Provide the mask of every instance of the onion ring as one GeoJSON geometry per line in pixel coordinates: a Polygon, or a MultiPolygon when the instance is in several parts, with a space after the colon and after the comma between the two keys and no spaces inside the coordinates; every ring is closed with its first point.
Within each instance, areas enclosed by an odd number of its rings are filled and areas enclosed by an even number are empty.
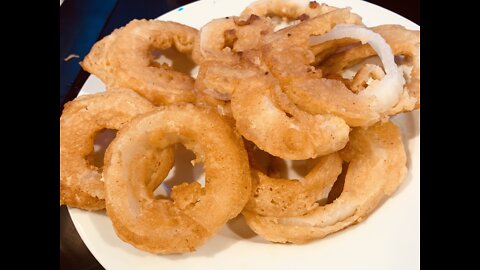
{"type": "Polygon", "coordinates": [[[81,63],[82,68],[99,77],[107,86],[116,87],[125,87],[134,90],[157,105],[171,104],[181,102],[193,102],[195,98],[193,91],[194,79],[188,75],[174,70],[166,65],[159,65],[154,62],[150,53],[152,48],[162,50],[174,46],[180,53],[191,54],[194,42],[198,37],[198,30],[178,23],[153,20],[132,20],[132,21],[95,44],[90,52],[81,63]]]}
{"type": "MultiPolygon", "coordinates": [[[[403,76],[398,70],[388,45],[379,35],[359,26],[336,26],[335,29],[325,34],[334,25],[347,22],[347,23],[358,22],[358,18],[351,15],[348,9],[339,9],[301,23],[289,29],[284,29],[283,37],[276,39],[264,47],[264,59],[274,75],[280,80],[282,88],[293,102],[302,109],[312,114],[323,113],[329,113],[341,117],[351,126],[368,126],[380,120],[383,113],[395,106],[403,92],[402,88],[403,76]],[[314,62],[313,55],[308,46],[319,42],[311,43],[308,39],[310,34],[319,35],[319,41],[327,41],[333,39],[358,37],[374,43],[377,51],[382,51],[382,56],[386,62],[387,76],[375,86],[371,86],[366,90],[357,95],[351,92],[341,81],[326,79],[308,64],[314,62]],[[384,85],[392,89],[383,91],[384,85]],[[319,20],[314,25],[313,20],[319,20]],[[283,55],[290,55],[284,58],[283,55]]],[[[316,36],[310,39],[316,40],[316,36]]]]}
{"type": "MultiPolygon", "coordinates": [[[[132,91],[124,89],[116,89],[111,91],[88,95],[80,96],[65,105],[60,121],[60,205],[63,204],[87,210],[97,210],[105,208],[104,195],[104,185],[100,169],[88,163],[85,157],[92,151],[95,137],[97,133],[106,128],[118,130],[134,116],[153,110],[155,107],[145,99],[132,91]]],[[[163,162],[155,169],[158,177],[166,176],[174,163],[174,148],[160,152],[157,159],[163,162]]],[[[159,185],[158,181],[154,178],[150,181],[149,186],[152,190],[159,185]]]]}
{"type": "Polygon", "coordinates": [[[313,44],[321,43],[325,41],[343,38],[355,38],[361,40],[363,44],[368,42],[377,53],[382,61],[386,74],[376,85],[370,85],[357,96],[364,97],[374,96],[378,101],[372,104],[374,110],[383,113],[397,104],[403,92],[403,86],[405,82],[403,75],[398,68],[394,60],[394,57],[389,46],[381,35],[360,26],[348,25],[336,25],[331,31],[321,36],[311,37],[310,42],[313,44]]]}
{"type": "Polygon", "coordinates": [[[236,64],[210,61],[203,64],[199,73],[199,79],[196,84],[198,89],[205,94],[201,102],[223,111],[228,105],[232,115],[224,115],[235,119],[235,125],[239,133],[247,139],[253,142],[261,149],[279,157],[294,160],[303,160],[331,153],[337,151],[345,146],[348,140],[349,126],[340,118],[329,115],[311,115],[300,110],[292,103],[288,99],[281,90],[276,79],[267,72],[264,72],[256,66],[246,61],[240,61],[236,64]],[[214,99],[212,92],[220,92],[225,96],[225,100],[231,99],[230,105],[227,101],[214,99]],[[209,89],[208,93],[205,89],[209,89]]]}
{"type": "Polygon", "coordinates": [[[240,65],[242,59],[250,59],[259,62],[259,58],[257,50],[263,43],[263,37],[274,30],[269,19],[260,18],[257,16],[250,16],[248,19],[242,20],[238,17],[229,17],[213,20],[200,29],[200,37],[195,44],[193,54],[197,61],[201,62],[194,87],[196,94],[196,99],[195,104],[202,107],[210,107],[216,109],[218,113],[225,117],[229,122],[233,123],[233,120],[230,105],[231,94],[240,80],[253,74],[246,69],[242,69],[240,73],[235,73],[235,69],[228,68],[231,65],[240,65]],[[224,76],[223,68],[230,70],[229,76],[224,76]]]}
{"type": "Polygon", "coordinates": [[[302,243],[321,238],[359,222],[365,219],[378,205],[383,198],[392,194],[402,182],[406,175],[406,155],[398,127],[390,122],[376,124],[367,129],[359,128],[352,131],[350,141],[347,147],[341,151],[342,158],[349,163],[343,191],[339,197],[330,204],[323,206],[318,206],[306,214],[292,217],[280,217],[259,215],[246,210],[242,212],[246,219],[248,225],[260,236],[272,242],[290,243],[302,243]]]}
{"type": "Polygon", "coordinates": [[[183,104],[164,107],[138,117],[122,129],[109,147],[105,156],[105,168],[104,173],[106,196],[106,209],[118,236],[123,240],[142,250],[154,253],[176,253],[192,251],[208,239],[230,219],[238,215],[248,200],[251,193],[251,180],[247,154],[241,139],[227,123],[216,113],[209,109],[199,108],[189,104],[183,104]],[[197,160],[205,162],[205,190],[197,183],[178,185],[172,192],[172,199],[155,199],[145,186],[145,176],[149,174],[148,169],[141,157],[147,152],[165,149],[176,143],[181,143],[196,154],[197,160]]]}
{"type": "MultiPolygon", "coordinates": [[[[292,160],[302,160],[328,154],[337,151],[345,146],[348,141],[349,128],[341,118],[329,115],[312,115],[299,110],[285,95],[281,90],[276,79],[270,74],[261,72],[253,66],[249,70],[257,70],[257,75],[240,81],[236,90],[232,93],[231,107],[237,130],[243,136],[254,143],[261,149],[275,156],[292,160]]],[[[225,70],[223,74],[229,74],[229,70],[225,70]]]]}
{"type": "MultiPolygon", "coordinates": [[[[388,114],[393,114],[419,108],[420,106],[420,31],[416,31],[408,30],[404,27],[399,25],[382,25],[380,26],[369,28],[373,31],[381,35],[390,46],[394,55],[403,55],[405,58],[399,67],[406,66],[413,68],[406,77],[407,82],[405,86],[405,89],[410,97],[415,99],[415,107],[407,106],[403,106],[400,111],[393,111],[388,114]]],[[[366,44],[337,54],[326,60],[320,67],[325,74],[337,74],[341,71],[358,63],[369,57],[377,55],[370,45],[366,44]]]]}
{"type": "Polygon", "coordinates": [[[242,80],[250,79],[260,73],[268,73],[268,68],[261,60],[260,50],[252,49],[243,52],[239,57],[235,59],[211,60],[205,61],[200,65],[198,74],[195,83],[196,100],[195,104],[201,107],[210,107],[216,109],[218,113],[226,118],[230,122],[234,121],[230,104],[231,96],[242,80]],[[256,70],[251,68],[256,66],[256,70]]]}

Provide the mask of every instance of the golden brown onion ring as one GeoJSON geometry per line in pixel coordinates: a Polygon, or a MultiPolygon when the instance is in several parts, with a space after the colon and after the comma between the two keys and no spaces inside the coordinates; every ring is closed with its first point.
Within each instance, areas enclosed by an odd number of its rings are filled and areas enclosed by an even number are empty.
{"type": "Polygon", "coordinates": [[[193,102],[195,98],[193,91],[194,79],[189,75],[174,70],[166,65],[159,65],[153,60],[152,49],[162,50],[174,47],[181,53],[188,54],[192,53],[194,41],[198,38],[198,31],[188,26],[173,22],[150,20],[133,20],[125,26],[116,30],[95,44],[90,52],[81,63],[82,67],[87,71],[98,76],[107,86],[131,88],[156,105],[171,104],[181,102],[193,102]]]}
{"type": "Polygon", "coordinates": [[[380,80],[375,81],[370,84],[362,92],[352,97],[347,95],[344,97],[358,102],[368,100],[368,110],[378,114],[381,116],[387,111],[394,107],[399,102],[404,90],[405,79],[402,72],[395,63],[394,56],[388,43],[378,34],[364,27],[360,26],[345,24],[337,25],[330,31],[324,35],[312,37],[310,39],[311,44],[317,44],[327,41],[345,38],[354,38],[359,40],[363,43],[369,43],[378,54],[385,71],[385,76],[380,80]]]}
{"type": "Polygon", "coordinates": [[[344,147],[348,140],[349,128],[341,118],[328,115],[311,115],[300,110],[283,94],[276,79],[271,76],[268,71],[264,72],[255,65],[246,61],[230,62],[209,61],[202,64],[196,84],[196,88],[203,94],[201,102],[217,109],[222,115],[231,117],[225,113],[228,106],[235,121],[236,128],[241,135],[255,143],[259,148],[272,154],[286,159],[301,160],[316,157],[334,152],[344,147]],[[227,103],[230,98],[232,103],[227,103]]]}
{"type": "MultiPolygon", "coordinates": [[[[394,55],[405,57],[403,62],[398,65],[412,68],[407,76],[407,81],[405,88],[408,92],[410,96],[416,99],[415,105],[415,109],[420,107],[420,32],[406,29],[405,27],[398,25],[380,25],[380,26],[369,28],[373,31],[380,34],[390,46],[394,55]]],[[[376,53],[369,44],[365,44],[358,47],[353,48],[337,54],[327,59],[319,67],[325,75],[333,74],[337,74],[343,70],[359,63],[369,57],[375,56],[376,53]]],[[[401,108],[402,111],[408,111],[413,109],[406,106],[406,108],[401,108]]],[[[398,112],[392,112],[391,114],[398,112]]]]}
{"type": "MultiPolygon", "coordinates": [[[[316,60],[310,48],[310,35],[318,35],[321,39],[334,25],[360,23],[358,16],[350,13],[348,9],[339,9],[306,21],[293,27],[284,29],[277,34],[268,45],[264,46],[263,51],[264,59],[274,75],[279,79],[283,89],[291,100],[302,109],[312,114],[327,113],[341,117],[351,126],[367,126],[379,121],[382,117],[381,113],[386,110],[389,105],[394,106],[401,88],[401,75],[396,68],[395,62],[391,61],[395,67],[392,72],[386,72],[390,75],[384,78],[385,82],[392,82],[392,95],[387,95],[384,102],[377,102],[379,96],[385,96],[381,91],[375,91],[372,95],[368,90],[357,95],[351,92],[341,81],[323,78],[323,74],[314,69],[310,64],[316,60]]],[[[377,34],[375,42],[383,41],[377,34]]],[[[364,32],[369,31],[363,28],[356,27],[364,32]]],[[[384,41],[383,48],[388,48],[384,41]]]]}
{"type": "Polygon", "coordinates": [[[183,104],[164,107],[138,117],[132,121],[120,131],[106,153],[104,175],[106,189],[106,208],[118,237],[140,249],[154,253],[178,253],[192,251],[209,238],[230,219],[238,215],[248,200],[251,193],[251,180],[247,154],[245,150],[240,136],[213,110],[196,107],[190,104],[183,104]],[[197,160],[204,163],[205,175],[205,188],[201,188],[198,183],[183,184],[173,188],[172,199],[155,199],[145,185],[145,179],[150,174],[149,167],[142,158],[146,153],[163,150],[177,143],[181,143],[196,154],[197,160]]]}
{"type": "MultiPolygon", "coordinates": [[[[95,136],[104,129],[113,129],[118,130],[134,116],[153,110],[155,107],[148,101],[134,92],[126,89],[116,89],[111,91],[88,95],[80,96],[65,105],[60,121],[60,205],[64,204],[74,207],[90,210],[104,209],[104,185],[100,169],[88,162],[85,157],[93,151],[95,136]]],[[[166,176],[174,163],[174,149],[170,148],[158,154],[157,159],[162,161],[162,166],[156,167],[156,173],[159,177],[166,176]]],[[[154,177],[149,183],[150,188],[154,190],[160,183],[154,177]]]]}
{"type": "MultiPolygon", "coordinates": [[[[339,150],[345,146],[348,141],[349,128],[343,119],[329,115],[312,115],[299,110],[286,96],[281,90],[276,79],[267,72],[263,73],[251,65],[247,70],[252,71],[257,70],[257,75],[241,80],[232,95],[231,102],[232,115],[235,119],[238,132],[247,139],[251,141],[261,149],[275,156],[292,160],[302,160],[328,154],[339,150]]],[[[231,66],[229,70],[224,70],[223,76],[228,76],[231,69],[239,68],[231,66]]]]}
{"type": "Polygon", "coordinates": [[[327,235],[343,229],[349,226],[362,221],[375,209],[383,198],[392,194],[402,182],[406,175],[406,155],[399,129],[391,121],[383,124],[378,123],[367,129],[359,128],[352,131],[350,141],[346,148],[341,151],[342,158],[349,163],[343,191],[339,197],[330,204],[315,207],[306,214],[292,217],[279,217],[264,215],[259,215],[246,210],[242,212],[249,226],[262,237],[273,242],[282,242],[301,243],[325,237],[327,235]]]}

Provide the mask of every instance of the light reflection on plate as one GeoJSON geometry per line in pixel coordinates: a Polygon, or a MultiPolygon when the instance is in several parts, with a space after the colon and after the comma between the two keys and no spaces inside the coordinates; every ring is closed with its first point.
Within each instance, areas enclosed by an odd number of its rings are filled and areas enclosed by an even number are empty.
{"type": "MultiPolygon", "coordinates": [[[[394,121],[401,126],[405,145],[407,149],[409,173],[407,178],[395,194],[379,206],[368,219],[361,223],[317,241],[302,245],[287,245],[267,243],[247,228],[241,217],[234,219],[221,229],[216,236],[209,240],[194,253],[178,255],[154,255],[140,251],[123,242],[117,237],[105,212],[96,213],[69,208],[71,217],[81,237],[96,259],[107,269],[228,269],[342,269],[420,269],[420,175],[419,146],[420,140],[419,111],[395,117],[394,121]]],[[[175,21],[198,28],[214,18],[239,14],[251,1],[231,0],[205,0],[192,3],[163,15],[159,19],[175,21]]],[[[382,24],[401,24],[409,29],[420,30],[419,26],[408,20],[392,12],[372,4],[358,0],[340,1],[322,1],[337,7],[351,6],[354,12],[362,16],[367,27],[382,24]]],[[[102,91],[106,88],[98,78],[91,75],[79,93],[84,94],[102,91]]],[[[182,173],[198,175],[197,173],[186,170],[182,173]]]]}

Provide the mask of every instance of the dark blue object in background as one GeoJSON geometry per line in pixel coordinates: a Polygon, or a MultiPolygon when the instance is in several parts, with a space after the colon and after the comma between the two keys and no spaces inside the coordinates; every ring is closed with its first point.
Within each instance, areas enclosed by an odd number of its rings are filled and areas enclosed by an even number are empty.
{"type": "Polygon", "coordinates": [[[81,69],[79,63],[89,51],[91,47],[97,40],[104,26],[117,2],[116,0],[65,0],[60,7],[60,104],[61,104],[81,69]],[[72,58],[65,62],[65,58],[72,54],[78,55],[80,58],[72,58]]]}

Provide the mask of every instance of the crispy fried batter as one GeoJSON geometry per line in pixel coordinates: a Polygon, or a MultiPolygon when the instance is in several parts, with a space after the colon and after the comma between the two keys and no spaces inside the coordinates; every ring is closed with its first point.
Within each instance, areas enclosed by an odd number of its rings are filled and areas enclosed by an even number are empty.
{"type": "Polygon", "coordinates": [[[106,190],[106,204],[107,212],[119,237],[138,248],[149,252],[166,254],[192,251],[212,236],[230,219],[238,215],[248,200],[251,190],[251,181],[247,155],[241,139],[227,123],[216,113],[209,109],[201,109],[189,104],[164,107],[136,118],[120,131],[106,153],[104,174],[106,190]],[[198,183],[185,184],[173,189],[173,201],[169,199],[155,199],[146,188],[144,178],[150,174],[149,167],[142,158],[145,152],[166,149],[177,143],[181,143],[196,154],[197,160],[205,162],[205,190],[200,190],[198,183]]]}
{"type": "Polygon", "coordinates": [[[95,44],[90,52],[81,63],[82,67],[87,71],[99,77],[107,86],[116,87],[126,87],[136,91],[156,105],[172,104],[180,102],[193,102],[195,98],[193,91],[194,79],[188,75],[163,66],[152,64],[150,52],[154,49],[161,50],[170,48],[174,46],[180,53],[191,54],[194,42],[198,37],[198,30],[178,23],[153,20],[133,20],[124,27],[118,29],[95,44]]]}
{"type": "Polygon", "coordinates": [[[242,213],[245,217],[248,225],[258,234],[269,241],[285,243],[302,243],[321,238],[366,219],[384,197],[392,194],[405,178],[407,170],[406,163],[406,154],[401,138],[399,129],[391,121],[384,124],[377,124],[367,129],[357,128],[352,132],[350,141],[343,153],[344,160],[350,161],[343,190],[340,196],[330,204],[315,207],[303,215],[284,217],[273,216],[268,214],[260,215],[245,209],[242,213]]]}
{"type": "Polygon", "coordinates": [[[300,216],[318,206],[318,201],[326,201],[328,194],[342,169],[342,161],[337,152],[317,159],[315,165],[303,179],[294,179],[274,178],[258,170],[254,169],[252,174],[253,180],[253,195],[245,207],[245,211],[249,211],[261,215],[266,215],[278,217],[296,216],[300,216]]]}

